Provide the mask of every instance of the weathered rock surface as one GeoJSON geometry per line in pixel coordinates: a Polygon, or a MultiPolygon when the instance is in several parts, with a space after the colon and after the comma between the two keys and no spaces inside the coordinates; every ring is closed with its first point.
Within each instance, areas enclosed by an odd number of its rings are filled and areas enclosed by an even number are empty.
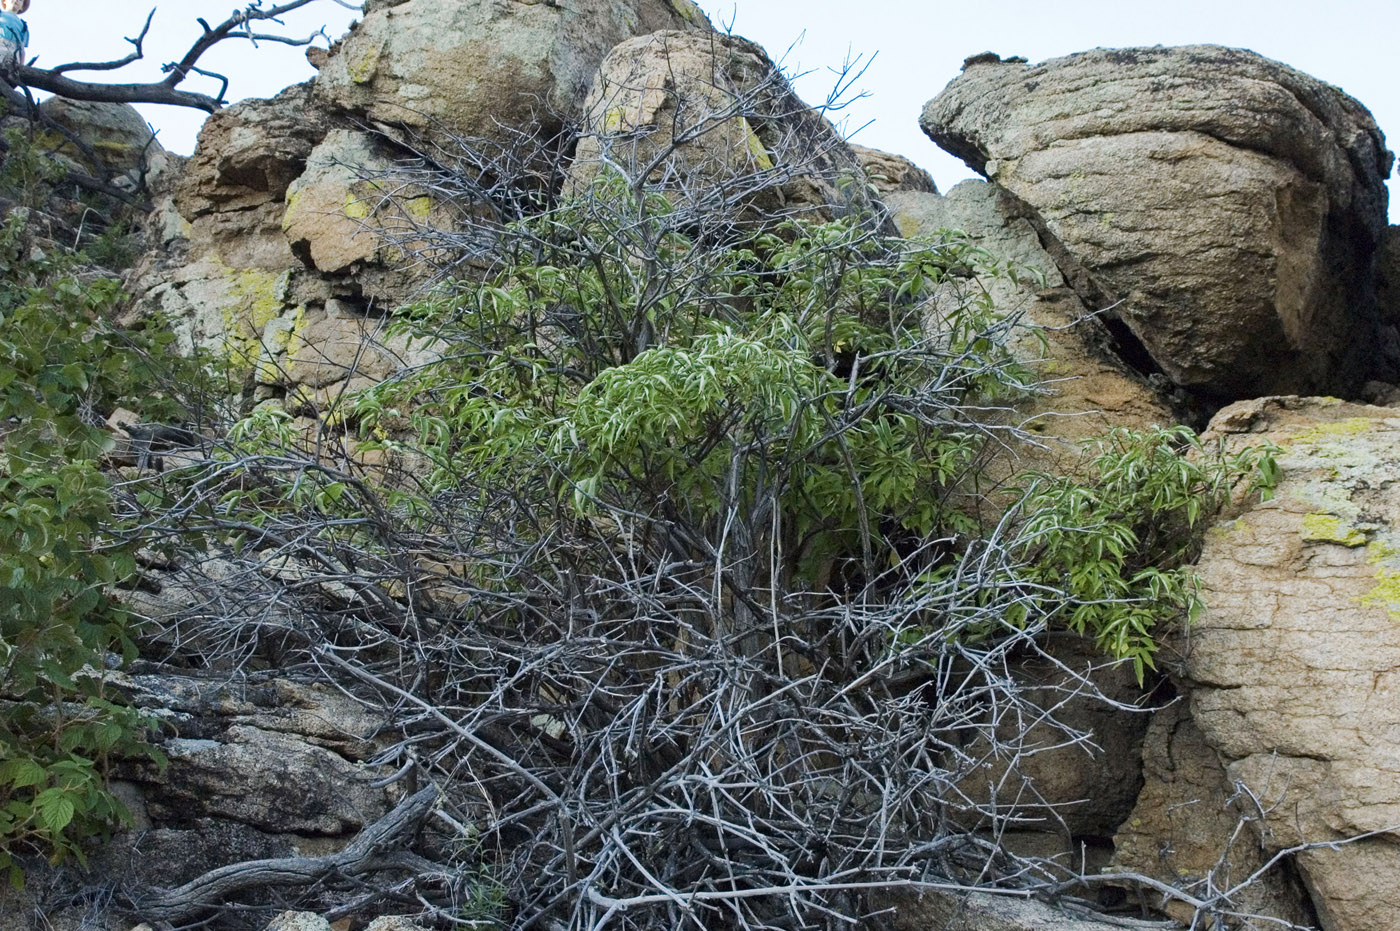
{"type": "Polygon", "coordinates": [[[1172,424],[1178,419],[1141,372],[1134,371],[1124,359],[1111,332],[1090,313],[1067,280],[1055,258],[1046,251],[1020,203],[992,184],[971,180],[957,185],[945,196],[914,191],[893,191],[883,195],[900,233],[906,237],[933,236],[941,230],[958,231],[1000,263],[1018,270],[1015,279],[1006,275],[980,275],[972,279],[948,278],[936,300],[960,301],[984,289],[1002,315],[1021,315],[1034,331],[1023,331],[1014,348],[1019,358],[1044,378],[1044,394],[1021,403],[1018,409],[1027,429],[1047,436],[1047,450],[1026,450],[1026,456],[1070,463],[1079,455],[1078,440],[1101,434],[1112,426],[1142,427],[1172,424]]]}
{"type": "Polygon", "coordinates": [[[710,32],[710,23],[691,0],[573,0],[568,4],[489,0],[399,0],[368,4],[363,22],[333,48],[316,79],[317,98],[329,107],[364,119],[410,127],[434,135],[509,139],[511,133],[532,128],[548,137],[566,120],[576,119],[600,61],[621,40],[663,29],[710,32]]]}
{"type": "Polygon", "coordinates": [[[903,156],[855,144],[849,144],[864,170],[868,182],[882,195],[897,191],[907,191],[937,194],[937,188],[930,174],[903,156]]]}
{"type": "MultiPolygon", "coordinates": [[[[998,730],[996,749],[980,738],[962,749],[977,765],[958,783],[959,795],[976,805],[984,819],[994,814],[1004,820],[995,828],[1018,833],[1011,845],[1013,852],[1036,856],[1062,856],[1065,864],[1078,859],[1081,838],[1109,837],[1130,813],[1142,783],[1141,749],[1150,714],[1129,709],[1149,703],[1128,665],[1108,665],[1089,639],[1066,637],[1048,644],[1044,655],[1025,658],[1011,671],[1030,707],[1045,709],[1039,720],[1028,721],[1018,714],[1007,715],[998,730]]],[[[981,827],[992,827],[991,820],[983,820],[981,827]]]]}
{"type": "Polygon", "coordinates": [[[1210,530],[1198,567],[1207,609],[1199,624],[1190,628],[1183,673],[1190,682],[1190,713],[1204,740],[1219,756],[1229,781],[1249,790],[1267,815],[1259,841],[1270,852],[1300,844],[1330,843],[1375,831],[1377,836],[1297,854],[1296,863],[1325,931],[1376,929],[1377,916],[1400,914],[1400,753],[1400,498],[1400,410],[1321,399],[1284,398],[1243,402],[1221,410],[1211,428],[1232,449],[1268,441],[1278,445],[1283,476],[1276,498],[1210,530]]]}
{"type": "MultiPolygon", "coordinates": [[[[1261,870],[1270,856],[1253,830],[1238,830],[1243,820],[1258,817],[1247,794],[1236,792],[1216,751],[1207,742],[1182,701],[1156,713],[1142,743],[1143,786],[1133,810],[1114,838],[1113,872],[1127,871],[1142,874],[1179,888],[1196,889],[1209,877],[1214,888],[1227,890],[1261,870]]],[[[1233,897],[1238,910],[1309,927],[1317,924],[1309,897],[1291,864],[1285,861],[1233,897]]],[[[1162,904],[1164,913],[1189,926],[1195,917],[1195,908],[1173,899],[1162,904]]]]}
{"type": "Polygon", "coordinates": [[[1036,931],[1104,931],[1123,928],[1161,931],[1161,923],[1142,922],[1117,917],[1101,920],[1088,911],[1057,908],[1032,900],[989,894],[965,894],[931,891],[920,895],[905,893],[893,898],[895,911],[890,924],[897,931],[1036,931]]]}
{"type": "MultiPolygon", "coordinates": [[[[70,100],[52,96],[41,104],[41,113],[48,119],[80,139],[98,160],[100,169],[113,174],[129,174],[134,178],[139,177],[164,151],[144,117],[131,105],[70,100]]],[[[80,153],[69,143],[60,148],[60,152],[82,163],[86,158],[86,153],[80,153]]]]}
{"type": "Polygon", "coordinates": [[[630,179],[652,167],[654,180],[672,182],[693,204],[710,204],[709,213],[725,216],[724,203],[740,199],[768,214],[785,211],[826,219],[848,207],[869,207],[864,184],[852,183],[863,176],[861,161],[823,116],[805,105],[794,93],[761,47],[740,37],[696,32],[662,31],[619,43],[603,60],[586,101],[583,128],[569,182],[579,190],[601,175],[621,169],[630,179]]]}
{"type": "Polygon", "coordinates": [[[1030,206],[1042,227],[1083,263],[1107,302],[1122,301],[1118,311],[1160,367],[1179,385],[1222,399],[1324,390],[1340,393],[1359,382],[1376,329],[1371,309],[1374,255],[1385,227],[1386,179],[1393,161],[1373,120],[1361,105],[1335,88],[1251,52],[1208,46],[1090,51],[1033,66],[980,55],[924,109],[921,125],[934,140],[1030,206]]]}

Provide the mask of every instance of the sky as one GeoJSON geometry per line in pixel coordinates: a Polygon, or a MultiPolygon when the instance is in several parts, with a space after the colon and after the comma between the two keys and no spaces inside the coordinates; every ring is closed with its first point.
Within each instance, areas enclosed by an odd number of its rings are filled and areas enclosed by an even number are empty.
{"type": "MultiPolygon", "coordinates": [[[[905,155],[931,172],[941,191],[972,174],[961,162],[943,153],[921,133],[917,122],[922,106],[958,74],[963,58],[984,51],[1039,61],[1091,48],[1211,43],[1248,48],[1338,86],[1365,104],[1400,148],[1400,49],[1400,0],[1152,0],[1000,0],[995,4],[960,0],[698,0],[716,25],[757,41],[798,76],[795,87],[810,104],[825,101],[841,64],[850,58],[868,66],[853,89],[868,95],[831,115],[856,142],[905,155]]],[[[39,65],[120,58],[131,48],[122,37],[135,35],[152,5],[146,0],[34,0],[27,19],[39,65]]],[[[300,49],[229,42],[205,56],[204,66],[231,76],[230,99],[270,95],[313,74],[300,49]]],[[[228,0],[165,0],[158,8],[147,45],[148,60],[121,73],[124,80],[158,80],[160,63],[176,59],[200,32],[195,16],[218,22],[235,6],[228,0]]],[[[167,107],[142,109],[169,150],[189,154],[203,114],[167,107]]],[[[319,0],[289,19],[286,31],[307,36],[324,24],[330,37],[338,37],[356,16],[330,0],[319,0]]],[[[1400,199],[1392,199],[1391,223],[1400,223],[1400,199]]]]}

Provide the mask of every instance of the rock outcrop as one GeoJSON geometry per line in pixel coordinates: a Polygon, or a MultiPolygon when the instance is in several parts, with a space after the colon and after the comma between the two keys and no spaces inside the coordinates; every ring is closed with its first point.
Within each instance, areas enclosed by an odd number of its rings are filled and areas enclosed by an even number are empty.
{"type": "Polygon", "coordinates": [[[1337,89],[1250,52],[1209,46],[1100,50],[1032,65],[980,55],[925,108],[921,124],[930,137],[1030,207],[1036,226],[1078,258],[1093,280],[1073,283],[1094,311],[1113,307],[1161,369],[1176,383],[1204,395],[1227,400],[1273,393],[1345,392],[1358,386],[1374,345],[1373,261],[1385,228],[1386,188],[1392,157],[1367,110],[1337,89]]]}
{"type": "Polygon", "coordinates": [[[1011,274],[984,274],[971,279],[949,277],[936,300],[961,301],[971,292],[985,291],[1000,315],[1021,317],[1026,325],[1014,345],[1015,353],[1043,380],[1043,392],[1017,405],[1024,428],[1045,437],[1046,447],[1022,449],[1023,457],[1068,468],[1079,455],[1078,441],[1095,436],[1116,425],[1137,428],[1174,423],[1178,418],[1144,373],[1133,368],[1113,333],[1091,312],[1070,285],[1056,258],[1046,251],[1022,204],[992,183],[967,180],[942,196],[915,190],[894,190],[882,195],[902,236],[932,237],[945,230],[962,234],[1011,274]]]}
{"type": "MultiPolygon", "coordinates": [[[[1325,931],[1376,929],[1377,916],[1400,914],[1400,799],[1400,760],[1395,749],[1400,730],[1400,595],[1399,410],[1337,401],[1283,397],[1244,402],[1223,409],[1213,421],[1212,432],[1233,449],[1269,442],[1278,445],[1283,477],[1275,498],[1211,529],[1198,565],[1207,611],[1184,635],[1182,676],[1189,687],[1191,720],[1223,768],[1226,787],[1203,793],[1193,811],[1173,814],[1192,821],[1175,827],[1171,834],[1228,840],[1209,799],[1231,796],[1266,855],[1307,844],[1294,858],[1325,931]]],[[[1183,872],[1196,872],[1203,858],[1179,849],[1183,872]]],[[[1135,840],[1139,861],[1151,858],[1135,840]]]]}
{"type": "Polygon", "coordinates": [[[505,141],[526,130],[552,137],[566,122],[576,119],[600,62],[621,40],[662,30],[710,31],[710,23],[691,0],[573,0],[569,3],[521,3],[496,0],[383,0],[368,4],[363,22],[333,48],[316,81],[317,99],[329,108],[367,121],[408,126],[437,138],[482,137],[505,141]]]}
{"type": "Polygon", "coordinates": [[[797,97],[761,47],[740,37],[708,33],[663,31],[619,43],[602,62],[584,108],[583,131],[570,172],[570,185],[579,190],[604,173],[621,169],[630,179],[650,168],[654,178],[685,192],[686,199],[720,217],[729,213],[726,203],[749,203],[767,216],[782,213],[829,219],[833,210],[870,208],[860,160],[827,120],[797,97]]]}

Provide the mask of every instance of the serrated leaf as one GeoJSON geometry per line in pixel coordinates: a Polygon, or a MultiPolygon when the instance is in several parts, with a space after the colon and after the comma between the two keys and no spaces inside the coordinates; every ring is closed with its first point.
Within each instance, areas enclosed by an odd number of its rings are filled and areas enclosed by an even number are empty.
{"type": "Polygon", "coordinates": [[[72,800],[55,790],[51,789],[41,793],[36,800],[40,820],[52,835],[58,835],[72,822],[75,812],[75,806],[72,800]]]}

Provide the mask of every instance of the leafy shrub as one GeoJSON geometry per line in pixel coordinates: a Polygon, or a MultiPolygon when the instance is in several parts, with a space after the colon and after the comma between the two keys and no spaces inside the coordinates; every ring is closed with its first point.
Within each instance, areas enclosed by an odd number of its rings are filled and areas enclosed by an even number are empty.
{"type": "Polygon", "coordinates": [[[136,569],[130,548],[113,537],[110,487],[98,464],[110,442],[99,413],[122,403],[139,410],[138,396],[151,399],[149,369],[162,344],[115,332],[103,320],[120,294],[116,281],[78,281],[64,259],[31,256],[20,216],[12,216],[0,231],[0,411],[4,458],[0,463],[0,751],[0,866],[20,881],[14,855],[33,846],[48,851],[55,860],[81,852],[81,839],[127,817],[124,807],[103,788],[103,768],[111,752],[159,754],[143,742],[148,722],[107,695],[102,673],[110,650],[129,657],[133,651],[125,616],[110,592],[136,569]]]}

